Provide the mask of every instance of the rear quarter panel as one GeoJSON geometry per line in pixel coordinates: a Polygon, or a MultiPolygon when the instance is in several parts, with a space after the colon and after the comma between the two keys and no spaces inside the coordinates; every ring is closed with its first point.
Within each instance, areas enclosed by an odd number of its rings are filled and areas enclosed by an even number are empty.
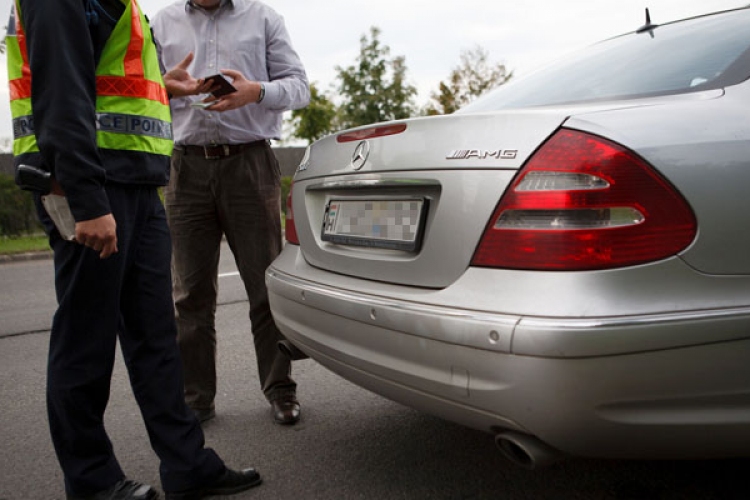
{"type": "Polygon", "coordinates": [[[750,275],[750,197],[748,191],[750,184],[750,84],[745,83],[726,88],[723,97],[671,102],[660,105],[573,116],[564,126],[598,134],[615,141],[633,150],[658,170],[681,192],[695,212],[698,223],[698,235],[692,244],[680,255],[686,263],[703,273],[721,275],[750,275]]]}

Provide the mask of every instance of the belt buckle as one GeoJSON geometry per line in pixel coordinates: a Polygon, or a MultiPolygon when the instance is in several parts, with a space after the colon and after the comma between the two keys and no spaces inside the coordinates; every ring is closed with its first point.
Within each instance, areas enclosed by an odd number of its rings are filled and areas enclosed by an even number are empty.
{"type": "Polygon", "coordinates": [[[214,144],[212,145],[203,145],[204,154],[204,158],[208,160],[212,160],[219,159],[226,156],[229,156],[230,151],[229,150],[229,146],[225,144],[221,145],[214,144]],[[223,150],[223,155],[219,154],[217,155],[213,155],[209,154],[209,148],[216,148],[220,146],[223,150]]]}

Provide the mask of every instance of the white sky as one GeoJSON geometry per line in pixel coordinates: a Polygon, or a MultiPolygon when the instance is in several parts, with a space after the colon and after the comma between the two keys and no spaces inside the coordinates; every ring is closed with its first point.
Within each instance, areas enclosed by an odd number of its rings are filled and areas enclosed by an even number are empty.
{"type": "MultiPolygon", "coordinates": [[[[430,94],[458,63],[461,52],[479,45],[488,51],[491,62],[503,63],[518,76],[562,55],[603,39],[637,29],[645,22],[645,7],[649,8],[652,22],[661,23],[713,11],[739,7],[749,4],[750,0],[493,0],[384,0],[369,2],[358,0],[265,0],[268,4],[283,15],[295,46],[305,66],[310,80],[325,92],[335,83],[335,66],[346,67],[354,63],[359,54],[360,40],[374,25],[381,30],[380,41],[391,48],[390,56],[405,56],[408,80],[419,89],[417,103],[421,106],[428,102],[430,94]]],[[[5,56],[0,56],[0,139],[11,136],[5,56]]],[[[175,0],[140,0],[140,5],[149,16],[175,0]]],[[[12,0],[0,0],[0,19],[6,20],[12,0]]]]}

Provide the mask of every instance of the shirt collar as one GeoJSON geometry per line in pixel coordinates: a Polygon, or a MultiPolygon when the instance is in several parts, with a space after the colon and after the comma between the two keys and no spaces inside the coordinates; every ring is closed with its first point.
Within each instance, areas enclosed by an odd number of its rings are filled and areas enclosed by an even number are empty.
{"type": "MultiPolygon", "coordinates": [[[[186,12],[192,12],[198,10],[204,11],[206,10],[196,4],[191,0],[187,0],[185,7],[186,12]]],[[[227,7],[232,8],[234,3],[233,0],[221,0],[217,11],[223,9],[221,8],[227,7]]]]}

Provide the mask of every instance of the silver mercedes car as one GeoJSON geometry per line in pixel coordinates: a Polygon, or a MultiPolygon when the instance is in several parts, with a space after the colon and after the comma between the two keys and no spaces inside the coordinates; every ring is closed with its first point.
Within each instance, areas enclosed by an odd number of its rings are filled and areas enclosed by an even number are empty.
{"type": "Polygon", "coordinates": [[[453,115],[394,121],[343,131],[312,143],[299,166],[287,205],[286,247],[266,273],[273,315],[289,341],[323,366],[366,389],[419,410],[490,433],[506,457],[529,469],[569,456],[632,459],[750,457],[750,71],[750,7],[663,24],[649,21],[634,32],[600,42],[551,66],[496,89],[453,115]]]}

